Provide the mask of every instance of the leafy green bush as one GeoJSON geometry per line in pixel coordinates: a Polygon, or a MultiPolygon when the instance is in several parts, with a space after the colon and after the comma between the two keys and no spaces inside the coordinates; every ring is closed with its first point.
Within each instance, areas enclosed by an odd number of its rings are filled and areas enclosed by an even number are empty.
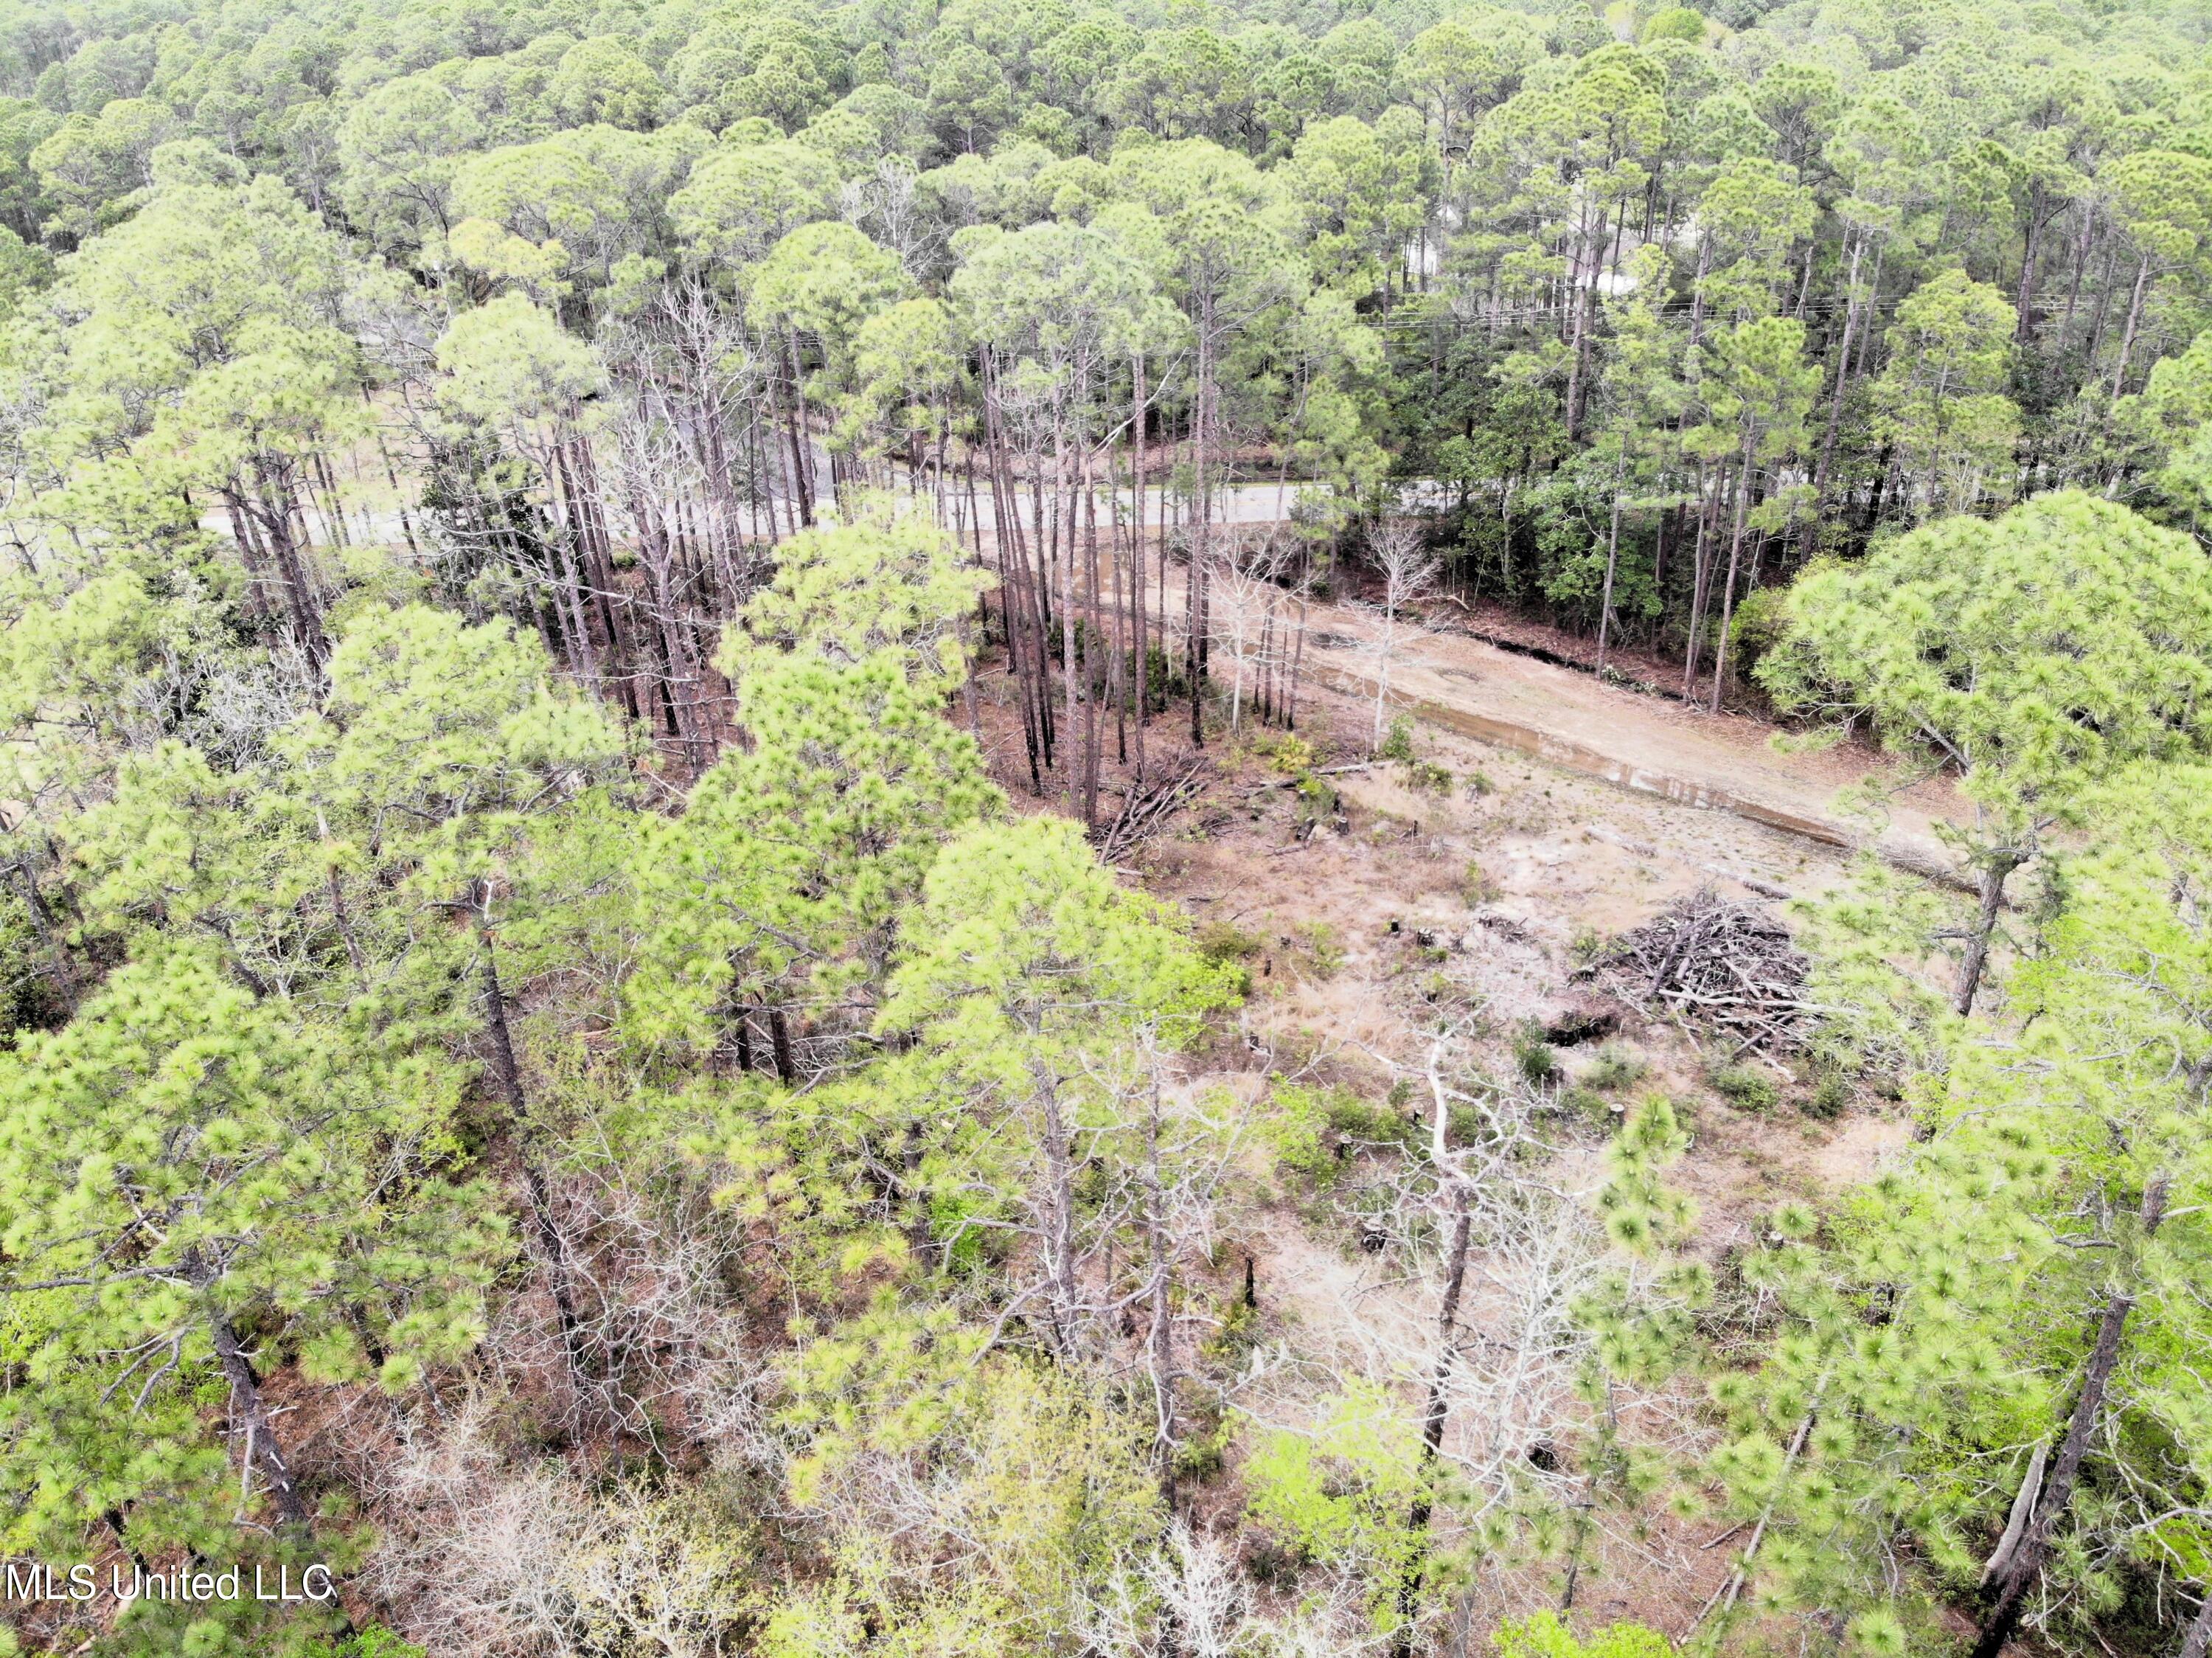
{"type": "Polygon", "coordinates": [[[1328,780],[1309,772],[1299,777],[1295,786],[1297,801],[1297,819],[1302,825],[1317,825],[1337,815],[1340,807],[1339,793],[1328,780]]]}
{"type": "Polygon", "coordinates": [[[1395,1582],[1423,1546],[1404,1518],[1425,1478],[1418,1426],[1399,1400],[1378,1384],[1356,1381],[1322,1404],[1317,1420],[1304,1432],[1273,1429],[1259,1436],[1245,1468],[1249,1514],[1281,1545],[1310,1560],[1355,1569],[1379,1582],[1395,1582]]]}
{"type": "Polygon", "coordinates": [[[1790,589],[1786,588],[1759,588],[1746,594],[1739,606],[1730,628],[1731,655],[1747,674],[1782,641],[1790,628],[1790,589]]]}
{"type": "Polygon", "coordinates": [[[1283,1167],[1324,1184],[1333,1180],[1344,1154],[1354,1145],[1402,1144],[1414,1133],[1414,1126],[1387,1100],[1380,1104],[1368,1101],[1346,1087],[1280,1083],[1272,1091],[1271,1108],[1261,1124],[1262,1136],[1272,1144],[1283,1167]]]}
{"type": "Polygon", "coordinates": [[[1315,918],[1297,923],[1291,930],[1292,948],[1302,971],[1315,980],[1325,980],[1334,976],[1342,968],[1346,956],[1337,930],[1329,923],[1315,918]]]}
{"type": "Polygon", "coordinates": [[[1542,1086],[1556,1081],[1562,1072],[1557,1051],[1545,1039],[1540,1027],[1532,1025],[1524,1027],[1515,1039],[1513,1047],[1516,1065],[1522,1076],[1530,1083],[1542,1086]]]}
{"type": "Polygon", "coordinates": [[[1410,721],[1402,716],[1393,719],[1384,741],[1376,752],[1376,759],[1411,764],[1417,760],[1410,721]]]}
{"type": "Polygon", "coordinates": [[[1586,1086],[1577,1086],[1569,1089],[1560,1100],[1563,1109],[1579,1116],[1598,1127],[1609,1128],[1613,1125],[1616,1113],[1622,1109],[1600,1093],[1586,1086]]]}
{"type": "Polygon", "coordinates": [[[1149,701],[1155,709],[1164,707],[1171,700],[1187,695],[1188,688],[1182,675],[1176,670],[1165,650],[1158,645],[1151,645],[1146,649],[1146,680],[1149,701]]]}
{"type": "Polygon", "coordinates": [[[1229,922],[1207,922],[1198,929],[1195,942],[1201,957],[1215,966],[1247,960],[1259,954],[1266,942],[1261,935],[1241,929],[1229,922]]]}
{"type": "Polygon", "coordinates": [[[1293,734],[1264,732],[1253,738],[1253,750],[1267,759],[1272,770],[1285,777],[1297,777],[1310,771],[1317,755],[1310,743],[1293,734]]]}
{"type": "Polygon", "coordinates": [[[1623,1621],[1595,1631],[1586,1639],[1578,1639],[1555,1613],[1547,1611],[1501,1625],[1492,1637],[1498,1658],[1670,1658],[1674,1650],[1664,1635],[1645,1626],[1623,1621]]]}

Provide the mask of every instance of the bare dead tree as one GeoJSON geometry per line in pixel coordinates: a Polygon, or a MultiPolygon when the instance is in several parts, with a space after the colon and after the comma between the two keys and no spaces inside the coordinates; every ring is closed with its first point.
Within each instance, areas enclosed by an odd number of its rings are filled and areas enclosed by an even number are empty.
{"type": "Polygon", "coordinates": [[[1340,1573],[1326,1584],[1309,1587],[1291,1606],[1279,1611],[1264,1606],[1248,1574],[1227,1543],[1176,1521],[1157,1545],[1123,1561],[1085,1603],[1082,1622],[1083,1636],[1100,1658],[1353,1658],[1379,1648],[1358,1583],[1348,1574],[1340,1573]]]}
{"type": "Polygon", "coordinates": [[[1281,578],[1289,562],[1289,550],[1273,534],[1242,535],[1226,528],[1214,547],[1209,617],[1213,640],[1232,661],[1231,730],[1240,729],[1246,700],[1247,684],[1264,673],[1269,624],[1283,598],[1281,578]]]}
{"type": "MultiPolygon", "coordinates": [[[[1261,1355],[1228,1389],[1238,1413],[1285,1432],[1301,1433],[1357,1386],[1395,1401],[1409,1419],[1418,1472],[1402,1519],[1411,1542],[1437,1535],[1409,1559],[1392,1556],[1383,1584],[1400,1613],[1388,1643],[1398,1653],[1423,1651],[1443,1612],[1431,1597],[1426,1559],[1459,1539],[1519,1528],[1527,1512],[1571,1513],[1610,1550],[1644,1551],[1632,1529],[1595,1514],[1589,1473],[1572,1466],[1572,1448],[1591,1432],[1592,1409],[1580,1388],[1591,1348],[1574,1309],[1618,1267],[1582,1182],[1562,1174],[1540,1128],[1545,1102],[1532,1088],[1483,1078],[1463,1028],[1442,1032],[1420,1062],[1393,1067],[1429,1096],[1413,1143],[1376,1142],[1336,1184],[1334,1204],[1359,1240],[1364,1263],[1353,1282],[1330,1285],[1342,1317],[1303,1325],[1332,1329],[1334,1340],[1261,1355]]],[[[1462,1590],[1450,1615],[1469,1627],[1478,1598],[1496,1616],[1557,1603],[1557,1590],[1510,1551],[1490,1549],[1491,1570],[1462,1590]]],[[[1694,1401],[1657,1399],[1633,1405],[1641,1437],[1673,1442],[1692,1431],[1694,1401]]]]}
{"type": "Polygon", "coordinates": [[[650,351],[632,354],[635,361],[655,366],[663,391],[664,417],[690,454],[697,484],[691,499],[711,586],[710,610],[719,617],[732,614],[762,578],[755,552],[745,533],[750,515],[740,491],[750,478],[741,436],[767,389],[767,367],[738,314],[715,301],[701,281],[694,278],[665,286],[635,326],[650,351]]]}
{"type": "Polygon", "coordinates": [[[720,744],[721,722],[707,685],[704,658],[714,624],[700,601],[705,582],[700,553],[682,506],[702,485],[696,461],[657,399],[647,392],[628,399],[611,432],[622,496],[643,581],[639,596],[649,625],[647,638],[658,655],[656,681],[669,735],[680,743],[686,765],[696,773],[705,769],[720,744]]]}
{"type": "Polygon", "coordinates": [[[1427,549],[1424,527],[1413,521],[1401,519],[1382,521],[1371,529],[1367,539],[1369,556],[1383,585],[1380,597],[1364,607],[1375,619],[1376,627],[1366,649],[1375,659],[1376,698],[1370,748],[1378,752],[1383,743],[1391,673],[1407,643],[1423,631],[1408,612],[1434,594],[1441,570],[1437,558],[1427,549]]]}
{"type": "Polygon", "coordinates": [[[902,154],[878,156],[870,171],[842,185],[840,198],[841,216],[869,235],[872,240],[895,252],[908,271],[919,275],[939,253],[944,234],[925,210],[917,186],[918,173],[913,161],[902,154]]]}
{"type": "Polygon", "coordinates": [[[362,1492],[377,1520],[376,1543],[357,1580],[404,1634],[434,1651],[479,1653],[486,1658],[572,1658],[609,1650],[653,1652],[675,1658],[714,1658],[745,1617],[748,1600],[731,1566],[739,1550],[709,1507],[652,1494],[633,1483],[596,1490],[579,1472],[535,1458],[525,1445],[502,1442],[496,1404],[473,1395],[444,1420],[400,1422],[395,1442],[360,1472],[362,1492]]]}

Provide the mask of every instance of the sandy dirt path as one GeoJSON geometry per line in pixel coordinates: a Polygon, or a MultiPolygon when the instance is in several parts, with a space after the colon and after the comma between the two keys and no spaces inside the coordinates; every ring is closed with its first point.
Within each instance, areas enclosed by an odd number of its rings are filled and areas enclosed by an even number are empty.
{"type": "MultiPolygon", "coordinates": [[[[1853,817],[1838,806],[1839,792],[1869,778],[1894,779],[1892,764],[1873,749],[1854,744],[1784,753],[1772,746],[1773,727],[1738,715],[1710,713],[1447,631],[1421,632],[1405,640],[1389,667],[1390,701],[1419,719],[1641,793],[1726,812],[1838,848],[1873,844],[1894,863],[1923,875],[1953,880],[1956,866],[1936,831],[1939,821],[1964,822],[1972,810],[1943,778],[1924,780],[1891,796],[1884,823],[1853,817]]],[[[1316,606],[1310,611],[1303,678],[1355,698],[1373,699],[1380,668],[1372,617],[1349,606],[1316,606]]],[[[1216,677],[1233,673],[1235,665],[1216,655],[1216,677]]]]}
{"type": "MultiPolygon", "coordinates": [[[[1392,703],[1421,720],[1633,790],[1740,816],[1839,849],[1872,844],[1898,866],[1956,885],[1959,867],[1936,832],[1939,822],[1966,822],[1972,810],[1944,778],[1926,779],[1903,789],[1888,759],[1863,744],[1783,753],[1771,745],[1775,728],[1753,718],[1704,710],[1498,647],[1453,627],[1449,607],[1438,605],[1430,617],[1437,627],[1407,642],[1389,673],[1392,703]],[[1843,810],[1838,794],[1871,778],[1893,785],[1878,820],[1843,810]]],[[[1352,605],[1312,606],[1302,679],[1356,699],[1373,697],[1378,667],[1372,613],[1352,605]]],[[[1218,524],[1247,527],[1275,522],[1295,491],[1254,482],[1225,491],[1218,524]]],[[[1174,637],[1181,630],[1182,577],[1178,572],[1151,594],[1174,637]]],[[[1235,671],[1217,644],[1212,672],[1219,681],[1235,671]]],[[[1156,491],[1147,490],[1147,516],[1157,510],[1156,491]]]]}

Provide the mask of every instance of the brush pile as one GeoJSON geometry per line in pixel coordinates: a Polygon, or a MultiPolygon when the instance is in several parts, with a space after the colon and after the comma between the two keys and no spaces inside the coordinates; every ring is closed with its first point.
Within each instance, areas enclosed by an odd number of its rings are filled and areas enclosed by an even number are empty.
{"type": "Polygon", "coordinates": [[[1119,860],[1159,831],[1176,813],[1198,795],[1212,777],[1212,766],[1206,757],[1187,753],[1170,762],[1160,779],[1146,788],[1129,787],[1120,810],[1110,822],[1092,832],[1104,861],[1111,863],[1119,860]]]}
{"type": "Polygon", "coordinates": [[[1677,901],[1647,923],[1614,939],[1590,964],[1589,972],[1649,1012],[1667,1011],[1687,1026],[1734,1043],[1735,1054],[1785,1050],[1796,1043],[1817,1006],[1804,997],[1808,960],[1792,943],[1787,928],[1769,911],[1726,900],[1708,886],[1677,901]]]}

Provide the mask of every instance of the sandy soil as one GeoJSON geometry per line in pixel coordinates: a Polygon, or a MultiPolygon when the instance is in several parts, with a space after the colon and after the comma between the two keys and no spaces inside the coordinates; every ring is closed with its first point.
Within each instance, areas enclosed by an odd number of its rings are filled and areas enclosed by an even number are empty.
{"type": "MultiPolygon", "coordinates": [[[[1451,723],[1518,747],[1531,746],[1558,765],[1581,770],[1638,792],[1652,792],[1791,827],[1834,845],[1870,841],[1905,865],[1928,874],[1951,865],[1936,832],[1939,820],[1962,820],[1971,809],[1942,778],[1923,780],[1905,788],[1892,761],[1857,743],[1784,751],[1773,727],[1735,713],[1712,714],[1669,697],[1638,692],[1453,631],[1449,610],[1438,609],[1439,630],[1416,634],[1401,647],[1389,672],[1391,699],[1432,724],[1451,723]],[[1844,810],[1838,794],[1872,779],[1889,789],[1885,820],[1871,821],[1844,810]]],[[[1370,616],[1350,606],[1316,606],[1310,619],[1308,676],[1370,704],[1381,669],[1370,616]]]]}
{"type": "MultiPolygon", "coordinates": [[[[1459,997],[1485,1012],[1497,1056],[1522,1021],[1553,1019],[1588,992],[1571,981],[1577,937],[1610,935],[1638,924],[1675,898],[1710,883],[1748,903],[1772,901],[1715,871],[1731,870],[1763,887],[1811,896],[1843,879],[1848,851],[1726,813],[1637,792],[1446,729],[1421,728],[1420,754],[1454,773],[1449,795],[1413,789],[1394,765],[1337,774],[1346,832],[1322,830],[1299,842],[1293,798],[1255,759],[1237,765],[1179,828],[1147,846],[1133,871],[1147,889],[1180,902],[1200,923],[1224,923],[1267,941],[1250,964],[1266,1021],[1282,1030],[1311,1032],[1338,1046],[1355,1069],[1418,1054],[1417,1027],[1434,1014],[1419,991],[1427,969],[1442,966],[1459,997]],[[1298,970],[1299,927],[1327,924],[1344,954],[1341,967],[1324,980],[1298,970]],[[1445,959],[1433,962],[1416,941],[1425,933],[1445,959]]],[[[1749,1235],[1741,1203],[1771,1204],[1781,1192],[1828,1189],[1863,1177],[1904,1127],[1863,1112],[1820,1125],[1790,1110],[1754,1119],[1717,1106],[1698,1126],[1714,1156],[1692,1155],[1692,1165],[1735,1158],[1745,1165],[1715,1181],[1707,1222],[1722,1245],[1749,1235]]],[[[1674,1027],[1633,1022],[1626,1031],[1664,1080],[1696,1093],[1704,1056],[1674,1027]]],[[[1326,690],[1309,707],[1305,730],[1363,731],[1364,707],[1326,690]]],[[[1632,696],[1592,684],[1592,698],[1632,696]]],[[[1498,653],[1515,667],[1544,667],[1498,653]]]]}
{"type": "MultiPolygon", "coordinates": [[[[1301,839],[1297,801],[1248,734],[1210,742],[1217,775],[1203,795],[1124,863],[1133,881],[1184,908],[1206,936],[1237,938],[1253,981],[1246,1042],[1210,1059],[1219,1082],[1246,1095],[1287,1057],[1375,1101],[1419,1063],[1442,999],[1478,1019],[1472,1063],[1497,1077],[1512,1072],[1511,1039],[1528,1020],[1553,1020],[1591,992],[1572,980],[1577,939],[1634,926],[1677,896],[1711,881],[1744,901],[1774,904],[1774,891],[1811,895],[1842,878],[1849,847],[1595,773],[1579,754],[1563,763],[1425,717],[1416,728],[1419,756],[1452,774],[1448,790],[1415,789],[1397,765],[1361,768],[1372,703],[1330,685],[1338,663],[1352,680],[1373,664],[1352,645],[1311,642],[1299,728],[1335,772],[1343,816],[1301,839]]],[[[1301,1195],[1258,1159],[1225,1214],[1230,1278],[1248,1251],[1255,1257],[1262,1348],[1279,1341],[1309,1362],[1236,1394],[1254,1423],[1297,1419],[1321,1373],[1408,1375],[1406,1359],[1433,1340],[1434,1273],[1394,1250],[1369,1254],[1351,1198],[1301,1195]]],[[[1539,728],[1563,742],[1705,777],[1811,814],[1875,764],[1863,753],[1775,754],[1751,721],[1701,715],[1465,638],[1422,638],[1398,680],[1421,698],[1539,728]]],[[[1908,1138],[1909,1125],[1894,1107],[1864,1099],[1830,1123],[1803,1115],[1795,1078],[1773,1112],[1742,1113],[1705,1087],[1705,1058],[1686,1032],[1629,1013],[1615,1039],[1650,1067],[1644,1083],[1674,1097],[1694,1141],[1671,1178],[1698,1206],[1696,1251],[1715,1259],[1751,1243],[1783,1198],[1826,1196],[1866,1177],[1908,1138]]],[[[1577,1599],[1585,1616],[1638,1618],[1681,1636],[1729,1567],[1724,1521],[1653,1513],[1610,1521],[1577,1599]]],[[[1487,1576],[1474,1625],[1557,1601],[1557,1563],[1487,1576]]],[[[1512,1262],[1480,1253],[1463,1323],[1475,1350],[1510,1323],[1512,1262]]],[[[1563,1190],[1586,1191],[1598,1180],[1604,1125],[1563,1118],[1554,1179],[1563,1190]]],[[[1024,789],[1005,680],[990,682],[985,734],[1010,792],[1032,809],[1052,809],[1024,789]]],[[[1658,1436],[1689,1450],[1707,1429],[1691,1400],[1638,1400],[1658,1436]]],[[[1949,802],[1923,791],[1898,816],[1917,835],[1949,802]]],[[[1526,1431],[1467,1408],[1452,1435],[1526,1431]]],[[[1241,1503],[1234,1476],[1199,1501],[1227,1515],[1241,1503]]],[[[1162,721],[1151,739],[1156,770],[1182,747],[1162,721]]],[[[1595,1045],[1561,1050],[1569,1082],[1592,1063],[1595,1045]]],[[[1316,627],[1356,638],[1359,618],[1331,612],[1316,627]]]]}

